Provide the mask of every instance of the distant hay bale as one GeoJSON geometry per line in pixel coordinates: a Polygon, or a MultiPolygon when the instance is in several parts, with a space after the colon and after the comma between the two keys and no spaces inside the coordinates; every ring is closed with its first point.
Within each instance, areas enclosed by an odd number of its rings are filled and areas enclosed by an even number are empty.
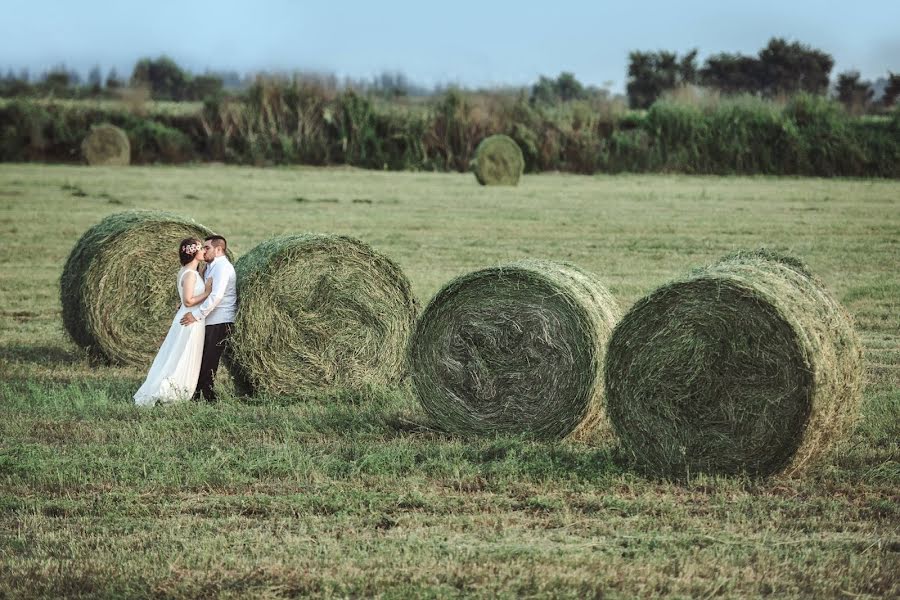
{"type": "Polygon", "coordinates": [[[394,262],[360,241],[347,237],[332,235],[303,234],[275,238],[259,244],[236,263],[239,304],[233,333],[225,357],[240,392],[293,395],[321,389],[358,387],[369,384],[391,384],[405,376],[405,349],[416,317],[417,307],[408,279],[394,262]]]}
{"type": "Polygon", "coordinates": [[[127,134],[121,129],[110,124],[102,124],[92,127],[82,143],[82,152],[89,165],[96,166],[127,166],[130,162],[130,144],[127,134]]]}
{"type": "Polygon", "coordinates": [[[108,216],[85,232],[73,248],[63,269],[60,291],[64,327],[75,343],[114,363],[147,366],[152,360],[171,323],[178,305],[176,278],[179,267],[178,243],[184,238],[193,236],[201,239],[213,233],[202,225],[172,214],[147,211],[129,211],[108,216]]]}
{"type": "Polygon", "coordinates": [[[524,170],[524,160],[521,150],[515,141],[507,135],[498,134],[485,138],[477,147],[473,164],[475,176],[481,185],[503,185],[516,186],[524,170]]]}
{"type": "Polygon", "coordinates": [[[798,474],[823,454],[852,423],[861,397],[861,349],[848,314],[800,261],[763,250],[737,253],[657,289],[634,306],[614,330],[607,353],[606,376],[607,410],[614,429],[638,466],[658,475],[679,477],[695,473],[768,475],[781,471],[798,474]]]}
{"type": "Polygon", "coordinates": [[[429,415],[444,430],[466,434],[524,434],[543,439],[559,439],[575,432],[580,438],[605,420],[601,416],[603,387],[602,367],[606,343],[619,314],[617,303],[596,277],[571,265],[547,261],[527,260],[469,273],[448,283],[432,300],[419,319],[410,346],[410,370],[414,391],[429,415]]]}

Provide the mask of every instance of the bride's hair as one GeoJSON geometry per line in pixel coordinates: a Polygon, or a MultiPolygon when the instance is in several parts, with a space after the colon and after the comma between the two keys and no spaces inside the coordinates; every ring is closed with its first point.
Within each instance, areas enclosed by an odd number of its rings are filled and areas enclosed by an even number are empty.
{"type": "Polygon", "coordinates": [[[202,242],[196,238],[187,238],[181,241],[179,248],[180,261],[182,265],[186,265],[192,261],[195,256],[202,248],[202,242]]]}

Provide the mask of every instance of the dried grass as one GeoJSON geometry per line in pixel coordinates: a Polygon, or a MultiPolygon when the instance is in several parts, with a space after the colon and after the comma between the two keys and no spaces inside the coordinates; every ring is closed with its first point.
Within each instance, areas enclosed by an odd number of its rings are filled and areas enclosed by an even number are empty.
{"type": "Polygon", "coordinates": [[[574,433],[583,437],[604,421],[600,412],[603,389],[602,367],[606,342],[620,312],[614,299],[596,277],[569,264],[528,260],[473,272],[451,281],[435,296],[419,320],[410,345],[410,368],[414,391],[428,413],[440,428],[456,433],[489,435],[504,433],[525,434],[544,439],[558,439],[574,433]]]}
{"type": "Polygon", "coordinates": [[[848,314],[799,260],[763,250],[736,254],[661,287],[634,305],[614,330],[607,355],[606,374],[607,409],[614,428],[627,452],[632,455],[638,467],[659,475],[679,477],[695,473],[767,475],[778,472],[800,474],[851,428],[861,396],[861,349],[848,314]]]}
{"type": "Polygon", "coordinates": [[[481,185],[505,185],[516,186],[524,170],[524,159],[520,148],[513,139],[505,135],[493,135],[481,141],[476,150],[473,164],[473,168],[476,178],[481,185]]]}
{"type": "Polygon", "coordinates": [[[92,127],[90,131],[83,141],[81,147],[83,155],[88,164],[92,166],[126,166],[130,164],[131,150],[128,136],[122,129],[110,124],[101,124],[92,127]]]}
{"type": "Polygon", "coordinates": [[[76,344],[113,363],[146,366],[151,362],[171,323],[178,305],[176,274],[179,270],[178,243],[188,237],[202,238],[213,233],[204,226],[173,214],[149,211],[129,211],[110,215],[86,231],[73,248],[64,266],[60,284],[63,323],[67,332],[76,344]]]}
{"type": "Polygon", "coordinates": [[[226,359],[240,391],[253,394],[296,395],[319,389],[346,388],[395,383],[405,375],[405,350],[417,313],[417,304],[411,292],[409,281],[395,263],[369,246],[352,238],[333,235],[303,234],[275,238],[260,244],[237,261],[239,307],[226,359]]]}

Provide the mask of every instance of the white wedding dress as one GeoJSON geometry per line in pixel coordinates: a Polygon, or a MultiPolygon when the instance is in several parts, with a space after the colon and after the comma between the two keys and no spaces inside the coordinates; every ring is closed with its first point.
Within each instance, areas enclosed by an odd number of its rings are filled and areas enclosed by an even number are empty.
{"type": "Polygon", "coordinates": [[[182,279],[190,273],[194,273],[194,296],[204,293],[205,287],[202,277],[195,271],[183,267],[179,272],[177,282],[179,296],[182,303],[173,320],[170,328],[151,366],[146,379],[134,396],[135,404],[141,406],[151,406],[157,403],[171,403],[176,401],[190,399],[194,392],[199,376],[204,343],[205,327],[202,320],[187,326],[180,325],[180,320],[189,309],[184,304],[182,279]]]}

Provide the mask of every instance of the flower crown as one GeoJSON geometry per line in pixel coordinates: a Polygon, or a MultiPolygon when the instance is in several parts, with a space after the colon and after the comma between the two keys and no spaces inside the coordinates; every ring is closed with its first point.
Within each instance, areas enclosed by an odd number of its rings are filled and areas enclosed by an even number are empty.
{"type": "Polygon", "coordinates": [[[192,256],[198,252],[203,246],[199,243],[192,243],[194,244],[189,244],[181,246],[181,251],[186,254],[192,256]]]}

